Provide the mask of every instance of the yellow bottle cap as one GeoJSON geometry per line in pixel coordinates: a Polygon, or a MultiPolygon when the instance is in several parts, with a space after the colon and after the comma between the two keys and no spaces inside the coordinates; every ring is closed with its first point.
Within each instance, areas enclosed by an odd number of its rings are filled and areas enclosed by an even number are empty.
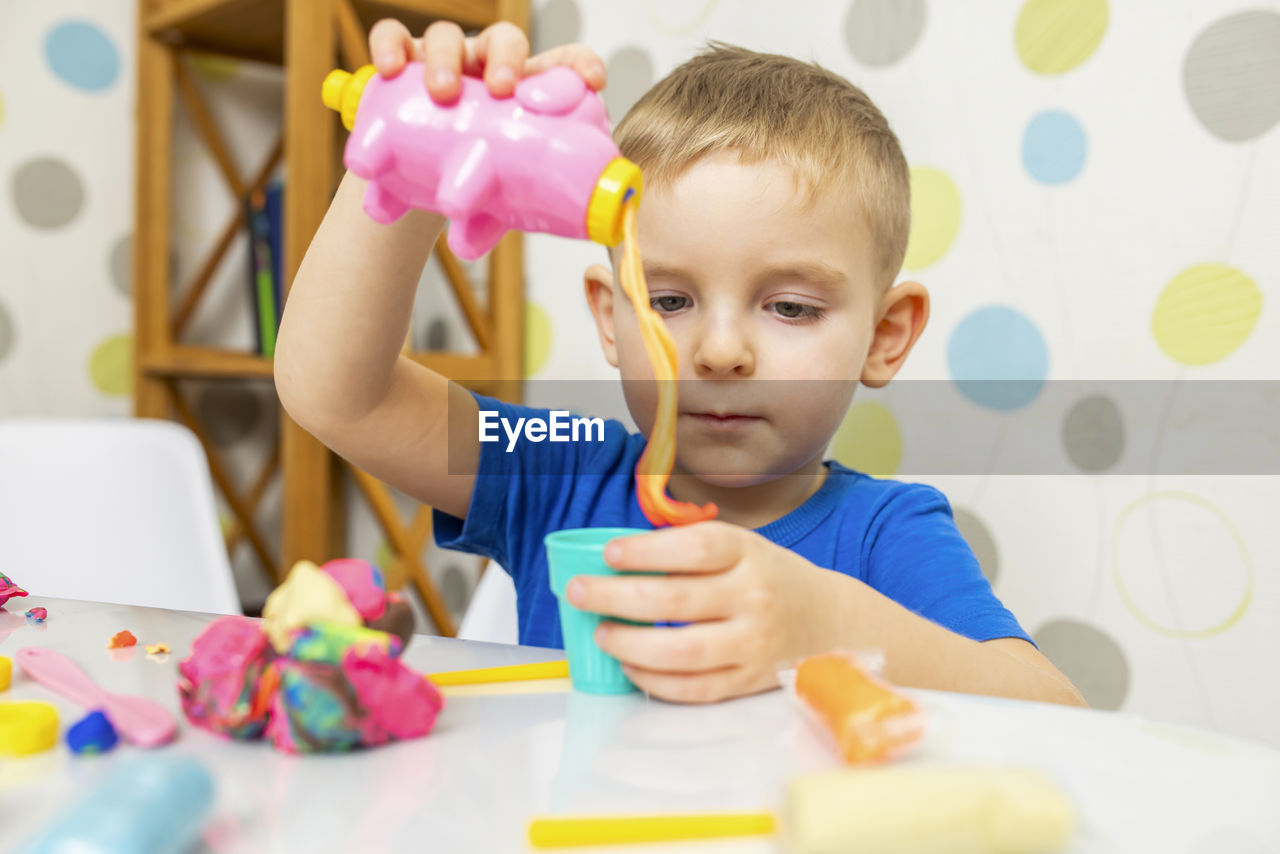
{"type": "Polygon", "coordinates": [[[327,75],[322,85],[321,97],[325,106],[340,113],[344,126],[349,130],[353,129],[357,110],[366,84],[376,73],[376,68],[371,64],[362,67],[353,74],[341,69],[335,69],[327,75]]]}
{"type": "Polygon", "coordinates": [[[4,656],[0,656],[0,691],[6,690],[9,686],[11,682],[12,670],[12,663],[10,659],[4,656]]]}
{"type": "Polygon", "coordinates": [[[626,158],[619,157],[612,160],[601,174],[590,200],[587,213],[587,234],[590,240],[609,246],[617,245],[623,238],[622,218],[623,206],[632,195],[638,204],[642,189],[642,175],[639,167],[626,158]]]}
{"type": "Polygon", "coordinates": [[[58,734],[58,715],[55,707],[48,703],[37,701],[0,702],[0,756],[21,756],[48,750],[56,745],[58,734]]]}

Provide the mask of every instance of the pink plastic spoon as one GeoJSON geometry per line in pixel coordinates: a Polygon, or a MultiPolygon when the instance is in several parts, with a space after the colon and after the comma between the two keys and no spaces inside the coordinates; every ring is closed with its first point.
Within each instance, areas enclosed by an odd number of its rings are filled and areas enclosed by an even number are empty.
{"type": "Polygon", "coordinates": [[[176,731],[176,725],[171,713],[159,704],[143,697],[110,693],[101,688],[68,658],[60,653],[44,648],[27,647],[17,650],[16,660],[20,668],[30,677],[66,698],[91,710],[102,709],[117,731],[128,741],[142,747],[158,746],[172,739],[176,731]]]}

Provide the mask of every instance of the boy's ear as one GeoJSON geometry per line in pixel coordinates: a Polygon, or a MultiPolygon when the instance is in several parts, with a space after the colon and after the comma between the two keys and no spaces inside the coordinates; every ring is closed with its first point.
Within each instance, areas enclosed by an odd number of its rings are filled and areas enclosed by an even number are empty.
{"type": "Polygon", "coordinates": [[[864,366],[861,381],[866,386],[876,388],[886,385],[897,373],[927,324],[930,306],[928,292],[920,282],[908,281],[892,287],[882,297],[878,314],[878,320],[864,366]]]}
{"type": "Polygon", "coordinates": [[[596,323],[604,355],[611,366],[618,368],[618,361],[615,335],[613,281],[613,275],[610,269],[600,264],[593,264],[584,272],[584,288],[587,301],[596,323]]]}

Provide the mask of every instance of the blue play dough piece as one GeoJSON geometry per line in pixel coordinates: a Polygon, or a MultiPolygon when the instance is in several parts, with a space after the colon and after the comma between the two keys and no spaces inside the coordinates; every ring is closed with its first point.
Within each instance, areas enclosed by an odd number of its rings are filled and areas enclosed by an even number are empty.
{"type": "Polygon", "coordinates": [[[118,743],[118,736],[113,726],[101,710],[95,710],[70,727],[66,735],[66,740],[71,751],[76,754],[102,753],[110,750],[118,743]]]}

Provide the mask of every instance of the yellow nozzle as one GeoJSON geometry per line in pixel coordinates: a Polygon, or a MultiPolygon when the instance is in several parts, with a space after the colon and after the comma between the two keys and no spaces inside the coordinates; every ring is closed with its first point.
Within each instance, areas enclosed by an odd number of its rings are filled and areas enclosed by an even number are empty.
{"type": "Polygon", "coordinates": [[[637,204],[642,191],[642,176],[640,168],[626,158],[619,157],[612,160],[602,173],[592,194],[587,211],[587,233],[590,240],[609,246],[617,245],[623,239],[622,218],[623,206],[632,196],[637,204]]]}
{"type": "Polygon", "coordinates": [[[349,130],[353,130],[356,114],[365,85],[376,73],[375,66],[367,65],[362,67],[353,74],[341,69],[332,70],[326,77],[322,86],[322,100],[325,106],[340,113],[344,126],[349,130]]]}

